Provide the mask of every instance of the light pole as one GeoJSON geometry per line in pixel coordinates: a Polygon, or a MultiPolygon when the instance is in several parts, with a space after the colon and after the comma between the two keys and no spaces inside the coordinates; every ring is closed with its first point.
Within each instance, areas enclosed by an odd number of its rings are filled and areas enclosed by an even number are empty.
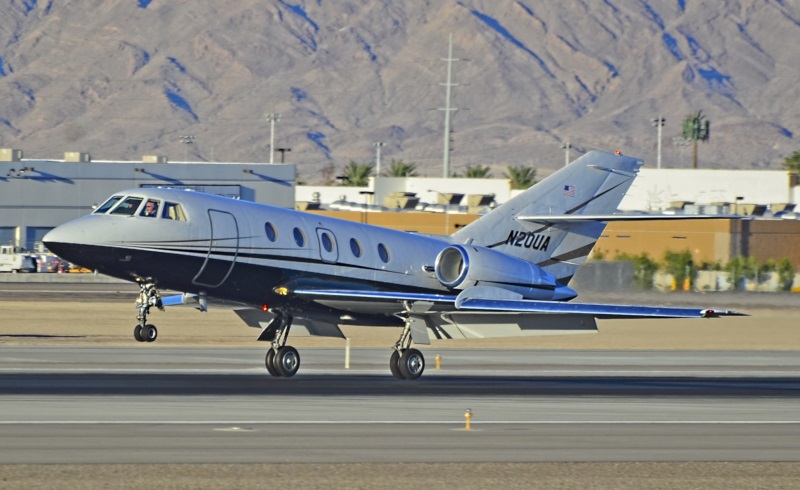
{"type": "Polygon", "coordinates": [[[376,169],[375,176],[378,177],[380,176],[381,153],[381,147],[386,145],[385,144],[385,143],[379,141],[372,144],[372,145],[376,147],[376,169]]]}
{"type": "Polygon", "coordinates": [[[375,195],[373,191],[359,191],[359,194],[363,195],[365,200],[363,216],[363,223],[367,225],[368,201],[369,200],[373,198],[371,197],[375,195]]]}
{"type": "Polygon", "coordinates": [[[194,144],[196,140],[196,137],[192,135],[182,135],[184,136],[180,136],[180,141],[187,146],[185,146],[185,161],[188,161],[188,153],[189,145],[194,144]]]}
{"type": "Polygon", "coordinates": [[[281,113],[269,113],[265,115],[266,119],[270,122],[270,156],[269,163],[274,165],[274,133],[275,123],[281,119],[281,113]]]}
{"type": "Polygon", "coordinates": [[[657,169],[661,169],[661,165],[662,157],[661,159],[662,151],[662,128],[666,122],[665,118],[659,115],[658,117],[651,120],[653,126],[657,126],[657,169]]]}
{"type": "Polygon", "coordinates": [[[570,141],[567,141],[561,145],[561,148],[565,150],[565,166],[569,165],[570,159],[569,161],[570,155],[570,150],[571,146],[569,142],[570,141]]]}
{"type": "Polygon", "coordinates": [[[437,194],[443,198],[447,202],[446,206],[445,215],[445,231],[444,235],[449,235],[449,225],[450,199],[444,194],[438,191],[432,189],[428,189],[427,192],[433,192],[437,194]]]}
{"type": "Polygon", "coordinates": [[[281,162],[282,164],[285,163],[285,153],[291,151],[291,148],[276,148],[276,152],[277,151],[281,153],[281,162]]]}

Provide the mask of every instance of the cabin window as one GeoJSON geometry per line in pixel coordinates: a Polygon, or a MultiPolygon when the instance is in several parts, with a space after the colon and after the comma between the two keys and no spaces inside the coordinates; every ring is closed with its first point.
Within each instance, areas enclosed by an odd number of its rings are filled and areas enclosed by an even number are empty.
{"type": "Polygon", "coordinates": [[[186,217],[184,213],[180,204],[171,202],[165,202],[161,217],[165,219],[180,221],[186,221],[186,217]]]}
{"type": "Polygon", "coordinates": [[[330,234],[325,232],[323,232],[320,237],[321,243],[323,247],[326,252],[331,253],[333,250],[333,242],[330,234]]]}
{"type": "Polygon", "coordinates": [[[352,253],[354,257],[359,258],[361,257],[362,253],[362,249],[361,245],[358,240],[354,239],[356,238],[351,238],[350,241],[350,248],[352,253]]]}
{"type": "Polygon", "coordinates": [[[293,231],[293,234],[295,241],[299,247],[303,247],[305,244],[305,234],[299,228],[295,227],[293,231]]]}
{"type": "Polygon", "coordinates": [[[146,201],[145,205],[139,215],[145,217],[157,218],[158,214],[160,201],[150,199],[146,201]]]}
{"type": "Polygon", "coordinates": [[[380,260],[385,263],[389,263],[390,257],[389,251],[385,245],[381,243],[381,244],[378,245],[378,252],[380,260]]]}
{"type": "Polygon", "coordinates": [[[116,207],[112,210],[110,214],[115,215],[133,216],[141,204],[144,199],[140,197],[129,197],[124,200],[116,207]]]}
{"type": "Polygon", "coordinates": [[[94,211],[94,214],[103,214],[105,213],[121,200],[123,196],[114,196],[109,199],[103,204],[94,211]]]}
{"type": "Polygon", "coordinates": [[[271,242],[275,242],[277,238],[277,232],[273,224],[269,222],[265,223],[265,232],[267,237],[271,242]]]}

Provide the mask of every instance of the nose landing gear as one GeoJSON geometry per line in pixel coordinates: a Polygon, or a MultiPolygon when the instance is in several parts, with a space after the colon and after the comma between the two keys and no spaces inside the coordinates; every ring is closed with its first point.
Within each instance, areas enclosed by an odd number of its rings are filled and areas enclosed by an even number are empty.
{"type": "Polygon", "coordinates": [[[154,325],[146,323],[150,308],[154,306],[163,311],[163,305],[155,283],[147,280],[136,280],[140,288],[139,295],[136,300],[136,306],[138,310],[137,317],[138,323],[134,329],[134,339],[139,342],[152,342],[156,340],[158,335],[157,329],[154,325]]]}

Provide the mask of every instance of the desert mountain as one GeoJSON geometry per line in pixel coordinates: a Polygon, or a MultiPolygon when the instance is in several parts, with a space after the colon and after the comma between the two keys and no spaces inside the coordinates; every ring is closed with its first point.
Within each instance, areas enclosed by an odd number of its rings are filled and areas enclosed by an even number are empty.
{"type": "Polygon", "coordinates": [[[171,159],[268,162],[270,129],[266,113],[282,114],[275,126],[275,148],[291,148],[285,159],[297,163],[303,180],[319,182],[324,167],[374,159],[374,142],[383,141],[383,162],[393,159],[416,162],[422,175],[441,176],[448,35],[453,33],[452,100],[451,168],[455,173],[472,164],[490,165],[499,178],[507,165],[531,165],[544,170],[564,165],[564,143],[572,145],[572,158],[589,149],[621,150],[656,165],[656,129],[650,121],[660,114],[667,119],[663,132],[663,164],[667,167],[690,167],[691,147],[673,144],[686,115],[701,109],[711,122],[711,140],[699,146],[700,168],[781,168],[782,159],[800,147],[794,138],[800,129],[800,3],[793,0],[720,0],[714,3],[679,0],[570,0],[559,2],[488,0],[430,0],[426,1],[354,0],[184,0],[72,1],[10,0],[0,17],[0,147],[21,148],[31,158],[61,158],[65,151],[88,151],[96,159],[139,159],[144,154],[165,154],[171,159]],[[191,146],[180,143],[183,134],[197,137],[191,146]]]}

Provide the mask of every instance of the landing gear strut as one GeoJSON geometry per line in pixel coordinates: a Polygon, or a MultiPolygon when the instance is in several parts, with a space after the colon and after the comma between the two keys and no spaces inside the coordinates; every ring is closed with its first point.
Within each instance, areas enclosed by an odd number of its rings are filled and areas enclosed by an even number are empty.
{"type": "Polygon", "coordinates": [[[400,379],[412,380],[420,377],[424,371],[425,365],[424,357],[420,351],[414,348],[410,348],[411,341],[410,328],[410,321],[407,320],[402,334],[400,338],[393,348],[392,354],[390,358],[389,366],[392,374],[395,378],[400,379]]]}
{"type": "Polygon", "coordinates": [[[140,289],[139,296],[137,297],[136,306],[138,309],[137,317],[138,323],[134,329],[134,337],[137,342],[152,342],[156,340],[158,335],[157,329],[154,325],[146,323],[150,308],[154,306],[163,311],[163,305],[158,291],[154,282],[139,280],[138,282],[140,289]]]}
{"type": "Polygon", "coordinates": [[[275,334],[272,340],[272,344],[266,354],[265,362],[267,370],[272,376],[279,377],[293,377],[297,372],[300,365],[300,356],[298,352],[294,347],[286,345],[292,321],[292,316],[282,312],[277,312],[277,317],[265,328],[268,330],[274,330],[275,334]]]}

